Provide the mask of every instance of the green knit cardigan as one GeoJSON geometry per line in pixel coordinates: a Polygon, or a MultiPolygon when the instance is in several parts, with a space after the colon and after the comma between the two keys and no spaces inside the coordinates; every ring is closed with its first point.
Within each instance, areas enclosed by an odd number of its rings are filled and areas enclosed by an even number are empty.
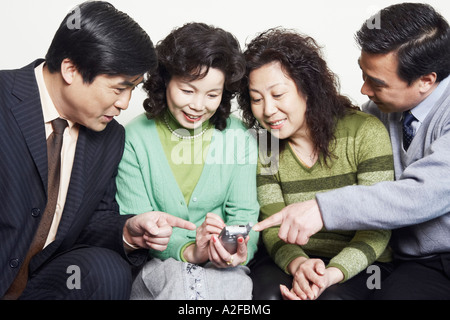
{"type": "MultiPolygon", "coordinates": [[[[257,201],[256,188],[257,147],[255,138],[248,132],[240,120],[232,116],[227,121],[227,126],[225,130],[221,131],[215,129],[213,134],[199,179],[187,202],[171,169],[171,165],[159,138],[156,121],[147,119],[146,115],[140,115],[126,126],[126,138],[124,155],[118,169],[116,198],[119,205],[121,214],[139,214],[150,211],[162,211],[192,222],[198,226],[203,222],[207,213],[211,212],[220,216],[227,225],[248,224],[257,222],[259,211],[259,205],[257,201]]],[[[162,259],[173,258],[183,262],[182,252],[184,248],[195,241],[196,232],[178,228],[174,228],[168,247],[164,252],[150,250],[151,256],[162,259]]],[[[251,230],[248,246],[248,262],[252,259],[256,251],[259,234],[251,230]]]]}

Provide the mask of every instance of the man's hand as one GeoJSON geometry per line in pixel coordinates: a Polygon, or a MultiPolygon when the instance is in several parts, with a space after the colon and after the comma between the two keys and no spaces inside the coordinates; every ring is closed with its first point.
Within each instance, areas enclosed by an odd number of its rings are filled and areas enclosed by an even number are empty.
{"type": "Polygon", "coordinates": [[[279,238],[287,243],[304,245],[308,242],[310,237],[322,229],[323,225],[322,217],[316,200],[310,200],[308,201],[291,204],[277,213],[258,223],[252,229],[256,231],[261,231],[270,227],[280,225],[279,238]]]}
{"type": "Polygon", "coordinates": [[[166,249],[169,242],[173,227],[176,227],[191,230],[195,230],[196,228],[195,224],[163,212],[154,211],[137,215],[127,220],[123,232],[123,236],[127,243],[132,245],[134,247],[146,248],[147,249],[151,248],[155,250],[162,251],[166,249]]]}

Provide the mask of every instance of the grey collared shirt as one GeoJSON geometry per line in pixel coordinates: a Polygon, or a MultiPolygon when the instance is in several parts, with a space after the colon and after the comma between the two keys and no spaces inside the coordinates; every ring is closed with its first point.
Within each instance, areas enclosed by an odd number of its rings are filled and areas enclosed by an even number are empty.
{"type": "Polygon", "coordinates": [[[418,131],[421,125],[429,113],[432,108],[441,97],[447,87],[447,86],[450,81],[450,76],[440,82],[434,91],[425,99],[415,107],[411,111],[416,120],[412,121],[411,125],[414,130],[414,135],[418,131]]]}

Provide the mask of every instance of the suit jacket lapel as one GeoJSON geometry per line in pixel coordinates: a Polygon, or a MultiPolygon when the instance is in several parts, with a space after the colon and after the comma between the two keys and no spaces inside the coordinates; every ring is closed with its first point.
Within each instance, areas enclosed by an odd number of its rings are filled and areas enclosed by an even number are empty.
{"type": "Polygon", "coordinates": [[[31,155],[35,163],[43,184],[43,188],[47,193],[47,173],[48,169],[47,158],[47,153],[42,151],[46,149],[46,142],[45,129],[39,92],[36,81],[34,70],[35,67],[44,60],[37,60],[37,61],[18,71],[16,76],[12,94],[18,98],[21,102],[11,107],[11,111],[15,118],[27,144],[31,155]]]}
{"type": "Polygon", "coordinates": [[[86,169],[86,163],[92,163],[86,160],[86,145],[87,141],[86,132],[86,128],[80,127],[74,161],[71,174],[70,182],[67,195],[63,213],[56,238],[60,237],[64,238],[73,222],[74,219],[78,211],[85,193],[85,189],[87,176],[85,171],[86,169]]]}
{"type": "MultiPolygon", "coordinates": [[[[60,237],[64,238],[70,227],[71,227],[78,212],[84,212],[83,205],[90,192],[91,192],[90,187],[96,186],[96,182],[91,180],[91,172],[99,160],[97,153],[101,148],[99,144],[102,140],[98,138],[104,133],[100,132],[96,133],[80,125],[80,128],[74,162],[72,170],[70,183],[63,213],[56,237],[60,237]]],[[[83,220],[79,215],[78,219],[81,221],[83,220]]]]}
{"type": "MultiPolygon", "coordinates": [[[[30,262],[30,270],[34,270],[53,255],[56,250],[63,251],[71,249],[63,244],[74,222],[80,207],[82,203],[85,192],[86,178],[85,167],[86,159],[85,161],[86,136],[84,127],[80,127],[80,131],[78,137],[77,144],[70,182],[65,204],[63,213],[59,225],[55,240],[51,243],[42,251],[37,254],[30,262]]],[[[81,217],[78,221],[82,221],[81,217]]],[[[69,243],[73,243],[70,240],[69,243]]]]}

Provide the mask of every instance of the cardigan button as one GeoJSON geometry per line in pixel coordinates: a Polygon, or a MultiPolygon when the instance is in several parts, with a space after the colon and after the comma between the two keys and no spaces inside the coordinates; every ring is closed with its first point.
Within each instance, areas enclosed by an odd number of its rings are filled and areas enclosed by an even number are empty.
{"type": "Polygon", "coordinates": [[[194,202],[197,202],[197,197],[195,197],[191,200],[194,202]]]}

